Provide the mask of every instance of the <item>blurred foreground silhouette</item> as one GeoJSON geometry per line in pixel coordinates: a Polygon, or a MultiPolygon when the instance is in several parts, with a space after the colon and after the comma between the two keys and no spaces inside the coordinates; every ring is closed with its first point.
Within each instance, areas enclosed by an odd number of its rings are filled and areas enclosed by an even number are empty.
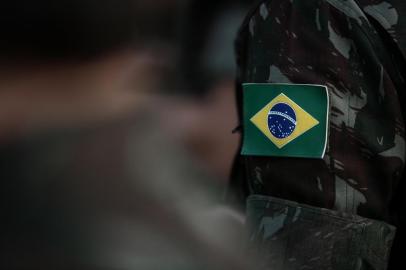
{"type": "Polygon", "coordinates": [[[158,23],[173,6],[173,1],[162,1],[153,5],[147,1],[42,0],[38,1],[7,2],[0,11],[2,42],[0,46],[0,132],[2,195],[4,208],[2,212],[1,269],[247,269],[249,262],[242,254],[244,235],[241,230],[243,222],[242,215],[221,204],[222,185],[211,177],[176,140],[176,136],[165,118],[165,108],[172,108],[172,103],[156,94],[162,91],[162,68],[168,55],[155,41],[163,32],[162,25],[158,23]]]}

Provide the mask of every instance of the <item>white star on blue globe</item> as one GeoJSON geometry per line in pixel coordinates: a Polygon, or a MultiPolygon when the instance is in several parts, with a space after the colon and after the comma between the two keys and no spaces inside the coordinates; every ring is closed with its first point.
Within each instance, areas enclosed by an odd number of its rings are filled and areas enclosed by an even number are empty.
{"type": "Polygon", "coordinates": [[[296,119],[296,115],[294,109],[286,103],[276,103],[271,109],[268,114],[268,127],[270,131],[273,136],[279,139],[283,139],[289,137],[293,133],[295,129],[297,124],[296,119]]]}

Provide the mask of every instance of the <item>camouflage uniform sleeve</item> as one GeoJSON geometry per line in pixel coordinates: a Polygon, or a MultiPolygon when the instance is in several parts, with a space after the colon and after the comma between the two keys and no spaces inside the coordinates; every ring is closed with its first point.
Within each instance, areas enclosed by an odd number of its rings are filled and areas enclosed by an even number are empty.
{"type": "Polygon", "coordinates": [[[233,173],[240,182],[234,182],[234,187],[239,188],[241,198],[248,198],[246,206],[253,251],[259,252],[259,265],[265,269],[386,269],[396,229],[392,203],[403,174],[405,151],[403,112],[400,105],[398,92],[405,89],[387,43],[375,28],[371,20],[354,0],[263,0],[250,12],[241,28],[237,41],[237,60],[238,64],[237,99],[241,120],[242,96],[241,83],[269,83],[316,84],[327,86],[330,98],[328,147],[324,160],[249,156],[239,156],[233,173]]]}

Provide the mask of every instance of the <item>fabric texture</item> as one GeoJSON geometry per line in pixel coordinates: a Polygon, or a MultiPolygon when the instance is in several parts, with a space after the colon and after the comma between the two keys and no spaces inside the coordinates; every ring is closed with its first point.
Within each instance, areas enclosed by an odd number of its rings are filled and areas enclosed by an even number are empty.
{"type": "Polygon", "coordinates": [[[354,270],[367,269],[385,269],[395,233],[395,228],[383,222],[364,218],[354,215],[300,204],[285,200],[265,196],[253,195],[248,198],[247,207],[251,243],[250,250],[253,255],[260,256],[258,269],[281,269],[285,270],[296,269],[350,269],[354,270]]]}
{"type": "MultiPolygon", "coordinates": [[[[391,257],[391,265],[402,257],[399,253],[404,232],[404,196],[405,128],[405,66],[406,21],[405,17],[406,5],[403,1],[395,0],[391,1],[367,0],[362,1],[344,0],[273,0],[259,2],[248,15],[240,30],[236,45],[238,69],[237,86],[237,99],[241,122],[242,116],[242,83],[270,83],[315,84],[327,86],[330,97],[330,110],[328,144],[324,160],[310,159],[243,156],[237,156],[232,177],[231,187],[238,195],[241,203],[250,195],[264,195],[361,217],[385,222],[396,226],[398,231],[391,257]]],[[[369,269],[386,269],[380,264],[372,264],[369,269]]],[[[303,235],[294,238],[299,242],[303,240],[303,235]]],[[[311,269],[325,269],[314,264],[311,269]]],[[[333,257],[348,256],[344,254],[337,253],[333,257]]]]}

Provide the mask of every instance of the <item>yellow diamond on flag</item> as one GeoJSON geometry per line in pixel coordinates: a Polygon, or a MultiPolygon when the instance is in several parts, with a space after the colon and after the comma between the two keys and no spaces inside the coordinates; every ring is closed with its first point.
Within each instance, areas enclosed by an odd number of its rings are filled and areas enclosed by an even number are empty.
{"type": "Polygon", "coordinates": [[[270,140],[280,149],[320,123],[317,120],[284,94],[282,93],[276,97],[250,119],[253,124],[270,140]]]}

